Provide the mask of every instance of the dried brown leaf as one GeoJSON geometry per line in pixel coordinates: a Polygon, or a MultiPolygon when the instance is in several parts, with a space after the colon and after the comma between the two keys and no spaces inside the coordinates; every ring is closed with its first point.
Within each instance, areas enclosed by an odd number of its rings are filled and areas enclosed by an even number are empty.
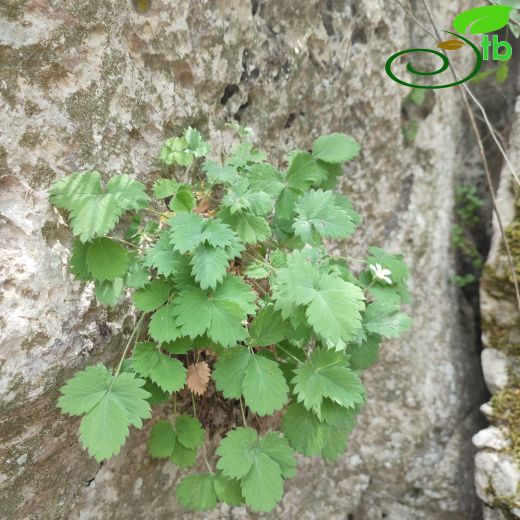
{"type": "Polygon", "coordinates": [[[438,48],[446,50],[456,50],[464,46],[466,44],[462,41],[457,39],[450,39],[452,40],[448,40],[438,43],[437,46],[438,48]]]}
{"type": "Polygon", "coordinates": [[[195,394],[200,396],[204,394],[207,388],[211,372],[208,364],[204,361],[188,366],[187,373],[187,385],[190,390],[195,394]]]}

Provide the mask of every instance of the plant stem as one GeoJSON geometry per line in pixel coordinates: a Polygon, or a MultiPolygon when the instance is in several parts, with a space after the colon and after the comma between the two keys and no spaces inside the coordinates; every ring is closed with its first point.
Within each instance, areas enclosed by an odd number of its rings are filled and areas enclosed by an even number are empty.
{"type": "Polygon", "coordinates": [[[242,398],[240,398],[240,405],[242,417],[243,423],[245,428],[246,426],[247,428],[247,422],[246,420],[244,408],[242,398]]]}
{"type": "Polygon", "coordinates": [[[104,235],[102,238],[106,238],[120,242],[133,248],[137,250],[138,249],[140,249],[136,245],[123,239],[116,237],[112,237],[104,235]]]}
{"type": "Polygon", "coordinates": [[[204,460],[207,467],[210,473],[213,475],[214,473],[209,463],[206,450],[205,443],[203,443],[202,447],[204,460]]]}
{"type": "Polygon", "coordinates": [[[276,348],[282,349],[281,350],[283,351],[288,355],[294,359],[298,364],[302,364],[302,361],[297,358],[285,349],[278,344],[277,343],[276,348]]]}
{"type": "Polygon", "coordinates": [[[197,414],[195,401],[194,397],[194,393],[192,392],[191,393],[191,397],[192,401],[193,413],[196,420],[197,418],[197,414]]]}
{"type": "Polygon", "coordinates": [[[146,315],[144,312],[139,319],[129,338],[121,357],[115,373],[114,377],[117,377],[120,372],[124,359],[125,358],[131,343],[135,334],[136,339],[136,343],[137,343],[139,336],[140,329],[146,315]]]}

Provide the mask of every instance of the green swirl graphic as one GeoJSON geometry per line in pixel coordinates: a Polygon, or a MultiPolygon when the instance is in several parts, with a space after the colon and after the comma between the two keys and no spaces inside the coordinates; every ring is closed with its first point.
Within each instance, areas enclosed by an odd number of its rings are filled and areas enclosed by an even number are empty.
{"type": "Polygon", "coordinates": [[[391,68],[394,61],[399,57],[409,53],[420,52],[424,52],[435,55],[441,58],[442,64],[439,68],[433,71],[419,71],[415,69],[411,63],[407,63],[407,69],[412,75],[429,76],[436,75],[446,71],[449,66],[449,60],[446,55],[439,51],[423,48],[403,50],[391,56],[387,61],[385,65],[386,72],[391,79],[400,84],[409,87],[423,89],[438,89],[451,87],[459,85],[473,78],[479,71],[482,65],[483,59],[481,52],[472,42],[459,34],[448,31],[442,31],[459,38],[469,45],[473,50],[476,56],[476,62],[475,66],[469,75],[458,81],[442,85],[436,85],[432,86],[409,83],[400,79],[392,72],[391,68]]]}

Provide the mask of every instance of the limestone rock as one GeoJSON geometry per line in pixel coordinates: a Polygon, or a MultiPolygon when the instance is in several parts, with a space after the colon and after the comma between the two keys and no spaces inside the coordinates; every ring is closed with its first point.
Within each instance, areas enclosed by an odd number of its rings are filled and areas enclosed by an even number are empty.
{"type": "MultiPolygon", "coordinates": [[[[386,342],[380,362],[365,376],[369,399],[344,457],[336,464],[303,460],[298,477],[288,483],[286,498],[271,518],[460,520],[479,517],[479,506],[473,489],[471,436],[476,432],[483,389],[471,329],[463,329],[456,288],[448,282],[453,270],[449,241],[454,179],[463,166],[457,143],[465,132],[460,119],[460,101],[456,90],[430,92],[414,143],[403,140],[403,105],[410,90],[390,81],[383,70],[387,55],[419,44],[432,45],[409,20],[396,2],[346,0],[226,1],[153,0],[138,14],[129,0],[6,1],[0,7],[0,211],[1,215],[0,378],[2,388],[0,430],[0,517],[21,519],[60,518],[74,519],[253,518],[246,510],[223,508],[211,514],[189,515],[180,511],[173,494],[179,474],[171,464],[148,458],[145,447],[149,427],[132,433],[120,455],[101,466],[88,458],[77,442],[78,421],[60,416],[56,408],[58,389],[73,372],[88,363],[116,361],[134,320],[127,303],[115,310],[100,309],[93,301],[91,288],[72,281],[65,268],[71,236],[63,222],[48,204],[46,190],[53,181],[74,170],[98,169],[107,177],[124,171],[147,183],[161,174],[155,158],[164,139],[192,124],[210,139],[216,156],[232,142],[228,122],[238,121],[255,129],[259,143],[278,161],[294,147],[306,149],[319,134],[337,131],[349,133],[364,146],[360,158],[346,167],[342,187],[365,218],[363,229],[348,245],[351,256],[363,255],[367,245],[377,244],[404,253],[411,270],[414,329],[400,342],[386,342]]],[[[449,27],[458,7],[450,0],[428,2],[437,19],[449,27]]],[[[415,14],[428,24],[426,13],[417,9],[415,14]]]]}

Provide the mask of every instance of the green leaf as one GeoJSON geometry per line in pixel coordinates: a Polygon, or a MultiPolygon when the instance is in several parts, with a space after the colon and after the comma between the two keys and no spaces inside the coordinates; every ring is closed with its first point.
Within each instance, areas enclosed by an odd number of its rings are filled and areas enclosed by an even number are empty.
{"type": "Polygon", "coordinates": [[[255,456],[254,448],[257,446],[257,432],[250,428],[238,428],[228,432],[225,438],[221,441],[216,453],[220,458],[217,463],[217,467],[227,478],[243,478],[250,470],[253,464],[255,456]]]}
{"type": "Polygon", "coordinates": [[[118,303],[123,295],[124,287],[123,278],[117,278],[112,281],[108,280],[101,281],[95,280],[95,293],[97,301],[101,304],[110,306],[111,307],[115,307],[118,303]]]}
{"type": "Polygon", "coordinates": [[[297,462],[294,456],[294,453],[287,440],[285,437],[280,436],[278,432],[270,432],[263,437],[259,442],[259,448],[271,458],[278,463],[282,471],[283,478],[291,478],[296,476],[296,472],[297,462]]]}
{"type": "Polygon", "coordinates": [[[292,158],[287,171],[287,187],[292,191],[299,193],[305,191],[314,183],[320,181],[322,175],[320,170],[317,166],[315,158],[310,154],[306,152],[297,152],[292,158]]]}
{"type": "Polygon", "coordinates": [[[294,223],[295,234],[300,237],[303,241],[311,244],[316,243],[322,242],[316,239],[317,234],[319,237],[337,239],[349,237],[355,230],[356,224],[351,214],[336,203],[336,195],[331,191],[311,190],[300,196],[296,202],[295,209],[297,216],[294,223]]]}
{"type": "Polygon", "coordinates": [[[321,419],[321,407],[323,398],[328,398],[346,408],[351,408],[364,402],[365,390],[359,378],[348,366],[348,360],[343,353],[325,349],[319,348],[313,351],[308,362],[293,371],[297,374],[292,381],[295,386],[294,391],[297,395],[297,400],[302,403],[308,410],[312,410],[321,419]]]}
{"type": "Polygon", "coordinates": [[[268,346],[280,342],[288,336],[291,327],[288,321],[283,320],[280,312],[275,311],[273,304],[267,306],[259,312],[251,324],[250,329],[250,337],[249,344],[254,347],[263,346],[268,346]]]}
{"type": "Polygon", "coordinates": [[[242,492],[246,503],[253,511],[264,512],[270,512],[282,498],[283,494],[283,481],[280,467],[274,460],[264,453],[260,452],[255,457],[252,468],[242,481],[242,492]]]}
{"type": "Polygon", "coordinates": [[[386,338],[397,338],[402,333],[408,330],[412,323],[412,319],[405,314],[399,312],[400,306],[382,302],[375,302],[368,305],[365,313],[363,326],[367,332],[380,335],[386,338]]]}
{"type": "Polygon", "coordinates": [[[172,211],[181,212],[189,212],[195,207],[196,203],[195,197],[191,188],[189,185],[178,183],[177,181],[170,179],[160,179],[155,182],[153,189],[154,194],[158,199],[170,197],[169,207],[172,211]]]}
{"type": "Polygon", "coordinates": [[[269,277],[272,271],[268,267],[263,264],[259,262],[250,263],[244,271],[244,275],[251,279],[259,280],[260,279],[264,279],[269,277]]]}
{"type": "Polygon", "coordinates": [[[221,442],[217,452],[220,457],[217,466],[227,478],[242,478],[242,491],[246,504],[256,511],[270,511],[282,497],[283,491],[283,482],[282,475],[293,475],[296,463],[292,451],[284,439],[279,438],[276,434],[269,434],[262,438],[258,439],[256,431],[250,428],[239,428],[230,432],[221,442]]]}
{"type": "Polygon", "coordinates": [[[157,273],[166,277],[171,275],[180,269],[182,261],[180,253],[174,249],[170,242],[169,230],[165,229],[160,234],[157,242],[146,250],[144,262],[145,265],[151,268],[157,269],[157,273]]]}
{"type": "Polygon", "coordinates": [[[133,354],[132,359],[134,370],[141,375],[150,379],[166,392],[175,392],[183,388],[186,382],[186,370],[183,364],[177,359],[172,358],[162,353],[153,343],[139,343],[136,347],[133,354]]]}
{"type": "Polygon", "coordinates": [[[365,309],[363,292],[360,288],[335,276],[329,275],[322,275],[320,280],[319,287],[307,309],[306,314],[308,321],[316,333],[333,345],[343,341],[348,342],[355,336],[361,327],[361,311],[365,309]]]}
{"type": "Polygon", "coordinates": [[[242,384],[245,372],[249,364],[251,358],[251,354],[247,348],[239,347],[224,352],[215,365],[213,373],[213,379],[215,380],[217,390],[221,391],[226,399],[239,399],[242,394],[242,384]]]}
{"type": "Polygon", "coordinates": [[[181,166],[190,166],[193,162],[193,155],[188,148],[188,143],[184,136],[180,138],[168,138],[160,151],[160,160],[167,165],[179,164],[181,166]]]}
{"type": "Polygon", "coordinates": [[[379,354],[379,350],[380,338],[377,336],[369,335],[367,339],[360,344],[349,344],[346,351],[350,356],[350,365],[352,369],[357,371],[366,369],[373,365],[377,361],[379,354]]]}
{"type": "Polygon", "coordinates": [[[149,312],[156,309],[165,303],[168,299],[171,289],[168,283],[163,280],[157,279],[152,281],[145,287],[135,292],[133,296],[133,300],[136,308],[144,312],[149,312]]]}
{"type": "Polygon", "coordinates": [[[324,438],[323,447],[321,451],[321,455],[324,460],[333,461],[338,459],[346,450],[348,437],[348,433],[340,429],[332,427],[324,428],[324,438]]]}
{"type": "Polygon", "coordinates": [[[288,399],[287,394],[289,390],[282,372],[279,367],[278,363],[265,358],[259,355],[252,355],[245,372],[242,384],[243,393],[246,405],[255,413],[261,416],[270,415],[275,411],[281,409],[287,403],[288,399]]]}
{"type": "Polygon", "coordinates": [[[182,254],[192,251],[200,244],[206,243],[213,247],[219,247],[223,248],[234,245],[236,241],[236,236],[229,226],[217,219],[205,219],[198,215],[191,213],[180,213],[171,218],[169,221],[171,228],[170,234],[171,238],[171,242],[175,249],[182,254]]]}
{"type": "Polygon", "coordinates": [[[204,441],[204,431],[200,422],[196,419],[187,415],[179,415],[176,420],[175,427],[177,435],[177,440],[182,443],[185,448],[194,449],[201,445],[204,441]]]}
{"type": "Polygon", "coordinates": [[[359,154],[360,148],[359,144],[351,137],[340,133],[333,133],[333,134],[321,136],[314,141],[312,152],[313,156],[317,159],[320,159],[329,163],[340,163],[349,161],[353,159],[359,154]]]}
{"type": "Polygon", "coordinates": [[[274,205],[274,201],[271,195],[265,192],[256,190],[250,190],[248,186],[248,181],[244,179],[239,182],[232,185],[222,199],[222,205],[227,207],[231,215],[244,211],[263,216],[273,210],[274,205]]]}
{"type": "Polygon", "coordinates": [[[86,257],[86,261],[89,271],[96,280],[109,280],[113,281],[116,278],[120,278],[126,273],[129,262],[128,254],[127,250],[114,241],[108,238],[101,237],[93,240],[89,245],[86,257]]]}
{"type": "Polygon", "coordinates": [[[188,127],[184,133],[184,139],[186,140],[187,146],[190,152],[196,157],[202,157],[210,152],[210,146],[208,142],[204,140],[201,134],[198,130],[188,127]]]}
{"type": "Polygon", "coordinates": [[[266,158],[266,153],[260,150],[254,149],[252,143],[248,142],[242,142],[234,149],[230,157],[227,162],[228,164],[233,166],[236,168],[244,168],[251,164],[258,163],[262,163],[266,158]]]}
{"type": "Polygon", "coordinates": [[[194,251],[190,263],[193,266],[192,273],[202,289],[214,288],[224,279],[229,262],[228,256],[224,250],[219,247],[215,248],[209,245],[201,244],[194,251]]]}
{"type": "Polygon", "coordinates": [[[63,395],[58,399],[58,405],[64,413],[71,415],[84,415],[80,427],[80,440],[88,451],[90,456],[94,457],[98,462],[109,458],[119,452],[128,434],[128,425],[142,427],[142,419],[150,418],[150,406],[146,400],[150,394],[141,388],[146,381],[137,378],[131,373],[122,373],[115,377],[102,365],[89,366],[83,371],[77,373],[60,390],[63,395]]]}
{"type": "Polygon", "coordinates": [[[222,283],[216,289],[211,297],[203,290],[193,287],[182,291],[174,302],[174,312],[177,318],[177,323],[181,330],[183,335],[187,335],[193,338],[206,332],[210,339],[224,346],[230,346],[246,338],[247,332],[241,322],[246,318],[248,313],[254,312],[255,308],[254,302],[256,297],[249,286],[239,277],[228,274],[222,283]]]}
{"type": "Polygon", "coordinates": [[[285,183],[281,173],[271,165],[266,163],[253,165],[248,175],[250,189],[257,192],[264,192],[269,194],[274,197],[278,197],[284,188],[285,187],[285,183]]]}
{"type": "Polygon", "coordinates": [[[51,203],[69,211],[71,227],[74,234],[83,242],[90,240],[96,235],[105,235],[114,228],[123,213],[128,210],[138,210],[147,206],[149,202],[144,185],[132,179],[127,175],[118,175],[110,179],[104,191],[101,185],[100,173],[96,172],[85,172],[83,173],[74,173],[54,183],[49,191],[51,203]]]}
{"type": "Polygon", "coordinates": [[[229,505],[238,507],[242,504],[243,500],[241,489],[239,481],[232,479],[225,478],[219,471],[214,477],[214,488],[218,499],[223,502],[229,505]]]}
{"type": "Polygon", "coordinates": [[[153,427],[150,433],[148,444],[148,451],[152,457],[161,458],[170,458],[175,447],[176,441],[176,434],[170,422],[168,421],[158,421],[153,427]]]}
{"type": "Polygon", "coordinates": [[[82,243],[79,239],[75,239],[73,245],[69,264],[70,270],[75,276],[76,279],[83,281],[86,281],[92,278],[91,277],[87,264],[87,255],[90,245],[89,243],[82,243]]]}
{"type": "Polygon", "coordinates": [[[182,335],[180,330],[177,326],[176,320],[174,314],[174,308],[173,304],[167,304],[155,312],[151,317],[148,330],[150,336],[159,343],[164,343],[174,341],[182,335]]]}
{"type": "Polygon", "coordinates": [[[464,35],[469,28],[471,34],[482,34],[497,31],[506,26],[509,22],[509,15],[512,10],[511,6],[489,6],[489,5],[462,11],[454,20],[453,25],[456,31],[464,35]]]}
{"type": "Polygon", "coordinates": [[[288,406],[286,413],[284,415],[282,423],[282,430],[286,436],[291,446],[300,453],[307,456],[314,456],[320,454],[324,444],[325,431],[325,427],[314,414],[308,411],[300,404],[295,403],[288,406]]]}
{"type": "Polygon", "coordinates": [[[240,239],[247,244],[253,244],[264,241],[271,236],[271,229],[268,222],[262,217],[249,212],[239,212],[232,214],[228,207],[219,212],[219,217],[234,230],[240,239]]]}
{"type": "Polygon", "coordinates": [[[138,289],[142,288],[149,283],[149,276],[150,274],[146,268],[142,265],[142,259],[138,257],[135,253],[129,253],[129,264],[127,272],[125,279],[125,286],[131,288],[138,289]]]}
{"type": "Polygon", "coordinates": [[[181,442],[177,442],[170,458],[171,462],[181,468],[189,468],[195,465],[197,453],[195,449],[186,448],[181,442]]]}
{"type": "Polygon", "coordinates": [[[207,161],[202,165],[202,169],[206,175],[207,180],[209,184],[232,184],[238,181],[238,173],[235,167],[229,165],[225,166],[220,165],[213,161],[207,161]]]}
{"type": "Polygon", "coordinates": [[[217,502],[217,495],[215,489],[215,477],[210,474],[196,474],[183,477],[176,489],[176,497],[180,504],[186,509],[198,511],[204,511],[214,509],[217,502]]]}

